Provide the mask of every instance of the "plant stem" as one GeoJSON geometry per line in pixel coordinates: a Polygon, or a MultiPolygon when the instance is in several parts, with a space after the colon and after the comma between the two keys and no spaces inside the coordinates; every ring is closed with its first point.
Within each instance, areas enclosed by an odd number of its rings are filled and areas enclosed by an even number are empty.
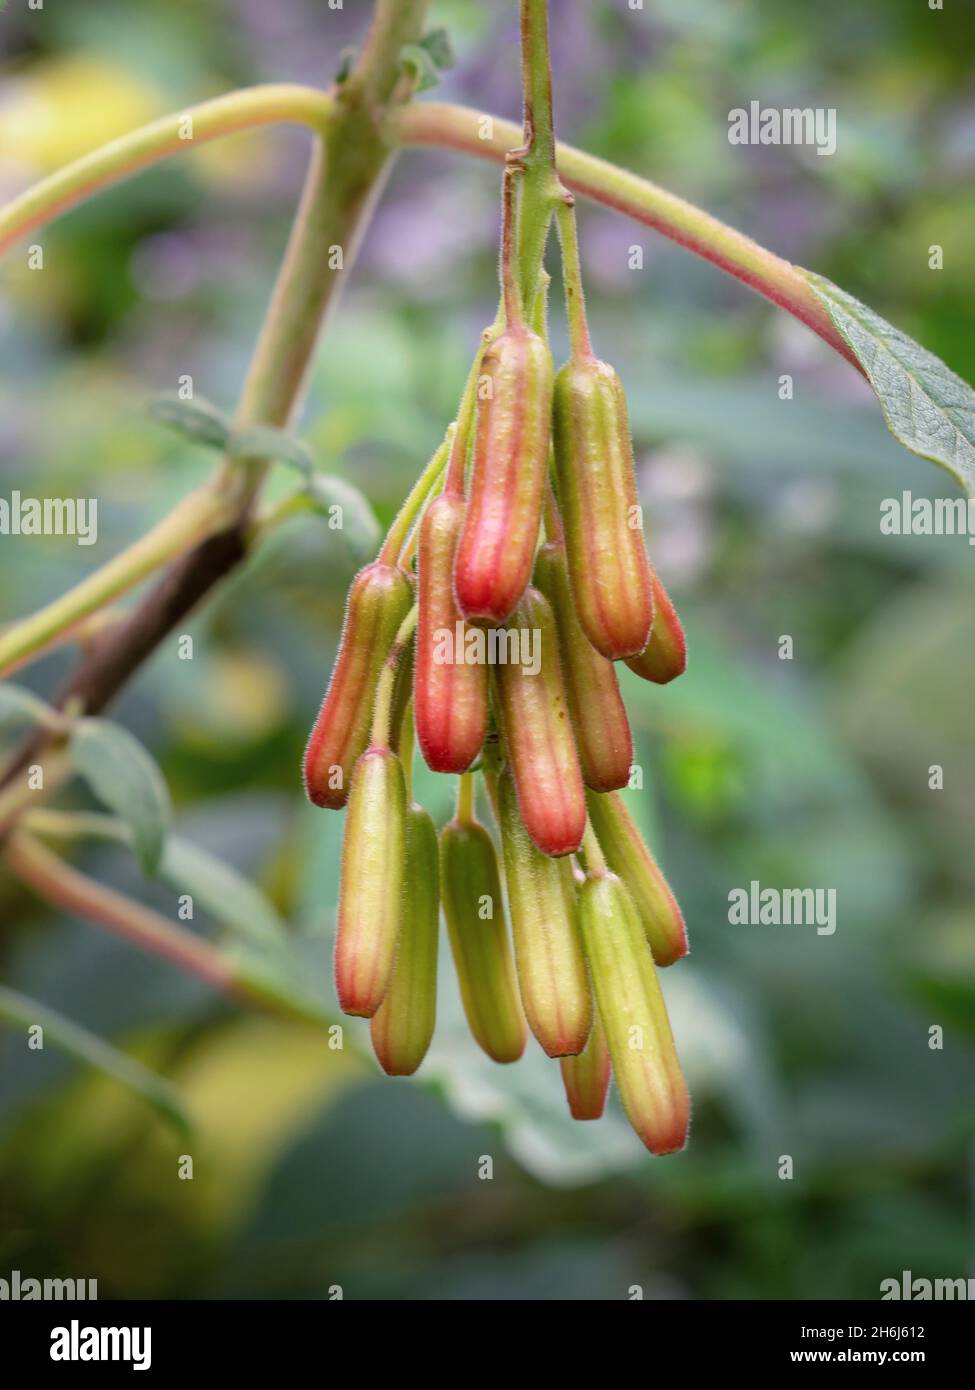
{"type": "Polygon", "coordinates": [[[564,531],[550,472],[546,482],[546,488],[543,506],[543,519],[546,540],[560,546],[564,544],[564,531]]]}
{"type": "Polygon", "coordinates": [[[407,806],[411,805],[413,797],[414,725],[413,705],[411,700],[407,705],[404,715],[400,738],[399,755],[403,770],[406,792],[407,806]]]}
{"type": "Polygon", "coordinates": [[[523,144],[510,152],[506,159],[524,172],[519,211],[519,260],[523,304],[533,304],[536,283],[542,264],[552,216],[563,195],[556,167],[548,29],[548,0],[521,0],[521,42],[524,101],[523,144]]]}
{"type": "Polygon", "coordinates": [[[23,237],[102,190],[175,153],[191,150],[213,139],[263,125],[288,122],[322,129],[333,109],[332,94],[310,87],[282,84],[248,88],[209,100],[155,121],[105,145],[75,161],[34,185],[0,209],[0,255],[23,237]]]}
{"type": "Polygon", "coordinates": [[[395,692],[396,679],[402,658],[412,639],[418,616],[418,607],[414,604],[400,625],[380,675],[377,687],[371,733],[371,745],[389,749],[391,736],[392,710],[395,692]]]}
{"type": "Polygon", "coordinates": [[[515,248],[514,181],[517,170],[512,166],[508,166],[503,173],[503,204],[501,254],[502,303],[506,328],[522,328],[524,323],[523,303],[520,288],[518,271],[515,262],[515,248]]]}
{"type": "MultiPolygon", "coordinates": [[[[560,143],[557,147],[559,177],[569,189],[641,222],[724,270],[801,320],[862,373],[860,366],[798,268],[702,210],[653,183],[601,159],[560,143]]],[[[446,148],[501,163],[519,133],[514,123],[494,116],[489,134],[484,137],[485,119],[483,113],[446,103],[420,103],[393,114],[391,134],[405,145],[446,148]]]]}
{"type": "Polygon", "coordinates": [[[583,852],[585,856],[587,873],[591,876],[600,877],[607,875],[609,871],[604,855],[590,820],[587,818],[583,844],[583,852]]]}
{"type": "Polygon", "coordinates": [[[473,773],[465,773],[458,776],[456,812],[456,821],[463,826],[468,826],[474,823],[475,817],[475,778],[473,773]]]}
{"type": "Polygon", "coordinates": [[[73,588],[31,616],[13,624],[0,635],[0,676],[9,676],[13,670],[63,636],[95,611],[132,587],[162,565],[206,537],[222,529],[234,518],[234,507],[220,488],[210,485],[191,493],[167,516],[136,542],[73,588]]]}
{"type": "MultiPolygon", "coordinates": [[[[386,118],[401,78],[399,55],[403,44],[419,40],[430,0],[377,0],[372,25],[357,66],[336,94],[321,95],[315,122],[327,116],[324,154],[320,147],[313,157],[299,212],[242,395],[237,423],[286,424],[298,400],[322,322],[352,264],[361,234],[394,152],[386,118]],[[342,247],[342,272],[327,270],[331,246],[342,247]]],[[[75,696],[90,714],[103,708],[159,644],[214,585],[243,560],[249,510],[266,467],[260,460],[225,468],[215,483],[218,494],[234,506],[225,528],[209,535],[171,565],[131,614],[88,652],[59,694],[58,703],[75,696]]],[[[33,737],[20,749],[0,783],[0,787],[16,783],[18,772],[40,753],[44,740],[33,737]]]]}
{"type": "Polygon", "coordinates": [[[45,901],[67,913],[82,918],[158,958],[167,961],[241,1003],[261,1007],[276,1015],[321,1023],[328,1020],[312,1003],[306,1004],[279,993],[274,986],[227,957],[214,946],[151,909],[99,883],[76,870],[30,835],[20,831],[11,836],[4,847],[4,859],[11,872],[45,901]]]}
{"type": "Polygon", "coordinates": [[[587,357],[593,355],[585,308],[584,291],[579,254],[576,216],[573,202],[562,200],[557,211],[557,216],[562,252],[564,288],[572,354],[574,358],[587,357]]]}
{"type": "Polygon", "coordinates": [[[378,556],[380,562],[389,565],[397,563],[414,522],[444,471],[456,427],[452,424],[448,429],[443,440],[413,486],[403,503],[388,532],[378,556]]]}
{"type": "Polygon", "coordinates": [[[92,922],[164,959],[168,960],[223,992],[231,993],[235,990],[234,970],[211,945],[153,911],[80,873],[30,835],[19,832],[10,837],[5,850],[6,863],[12,872],[46,901],[63,910],[92,922]]]}

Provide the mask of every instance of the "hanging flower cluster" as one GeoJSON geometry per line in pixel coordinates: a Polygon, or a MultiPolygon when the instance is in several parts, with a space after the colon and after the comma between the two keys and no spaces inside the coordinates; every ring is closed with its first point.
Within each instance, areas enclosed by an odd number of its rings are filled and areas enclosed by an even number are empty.
{"type": "Polygon", "coordinates": [[[515,155],[505,173],[501,308],[480,345],[455,422],[394,523],[379,556],[353,580],[333,676],[308,743],[304,769],[307,794],[319,807],[347,807],[335,963],[339,1001],[346,1013],[370,1018],[373,1047],[386,1073],[408,1075],[418,1068],[433,1037],[441,907],[471,1033],[497,1063],[515,1062],[524,1051],[529,1028],[549,1058],[558,1059],[571,1115],[582,1120],[601,1116],[611,1075],[633,1128],[654,1154],[680,1149],[686,1140],[690,1106],[656,972],[688,951],[679,905],[618,794],[630,779],[634,746],[613,663],[621,660],[644,679],[665,684],[685,670],[683,629],[645,550],[624,392],[616,370],[593,354],[585,316],[572,199],[565,194],[559,212],[572,351],[556,376],[545,331],[547,275],[537,274],[528,315],[515,264],[520,207],[514,182],[524,170],[515,155]],[[410,794],[413,733],[431,770],[460,776],[456,815],[440,832],[410,794]],[[475,779],[485,784],[500,849],[476,815],[475,779]]]}

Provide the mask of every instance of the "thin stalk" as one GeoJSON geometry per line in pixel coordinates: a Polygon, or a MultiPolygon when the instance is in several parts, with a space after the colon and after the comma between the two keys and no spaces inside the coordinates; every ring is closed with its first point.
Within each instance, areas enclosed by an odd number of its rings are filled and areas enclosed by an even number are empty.
{"type": "Polygon", "coordinates": [[[531,304],[547,241],[552,216],[563,195],[556,167],[547,0],[521,0],[521,43],[524,102],[522,145],[505,156],[511,165],[524,171],[519,211],[519,264],[523,303],[531,304]]]}
{"type": "Polygon", "coordinates": [[[378,681],[371,733],[371,746],[389,748],[391,735],[392,711],[396,680],[402,658],[412,639],[418,616],[418,607],[414,603],[398,629],[378,681]]]}
{"type": "Polygon", "coordinates": [[[160,914],[83,875],[31,836],[21,831],[11,836],[5,848],[5,861],[10,871],[46,901],[64,911],[81,917],[204,980],[208,985],[227,993],[237,992],[233,968],[216,949],[192,933],[170,922],[160,914]]]}
{"type": "MultiPolygon", "coordinates": [[[[651,228],[725,271],[795,316],[862,372],[861,368],[803,276],[800,269],[686,200],[635,174],[560,142],[556,152],[560,179],[570,190],[615,210],[651,228]]],[[[515,123],[493,116],[487,136],[484,113],[445,103],[424,102],[395,113],[391,119],[391,136],[407,146],[446,148],[501,164],[520,133],[515,123]]]]}
{"type": "Polygon", "coordinates": [[[546,487],[543,508],[543,520],[546,540],[560,544],[564,541],[564,531],[550,472],[549,476],[546,481],[546,487]]]}
{"type": "Polygon", "coordinates": [[[4,845],[4,860],[10,872],[45,901],[62,911],[79,917],[146,952],[167,961],[241,1003],[266,1009],[275,1015],[320,1023],[329,1021],[315,1005],[277,993],[275,986],[256,975],[251,979],[245,969],[204,940],[143,905],[95,881],[73,868],[32,836],[18,830],[4,845]]]}
{"type": "Polygon", "coordinates": [[[587,871],[590,876],[599,877],[606,876],[609,872],[606,860],[590,820],[587,818],[583,842],[583,851],[586,862],[587,871]]]}
{"type": "Polygon", "coordinates": [[[415,521],[446,467],[456,426],[450,424],[443,440],[418,478],[404,501],[385,538],[378,558],[381,563],[394,565],[400,556],[415,521]]]}
{"type": "Polygon", "coordinates": [[[406,790],[407,805],[412,804],[414,744],[414,728],[413,705],[411,700],[408,704],[404,715],[400,739],[399,755],[403,771],[406,790]]]}
{"type": "Polygon", "coordinates": [[[66,635],[98,609],[128,590],[166,563],[229,524],[234,515],[234,504],[218,487],[209,485],[189,495],[167,516],[131,546],[64,594],[34,614],[6,628],[0,636],[0,676],[7,676],[17,667],[66,635]]]}
{"type": "Polygon", "coordinates": [[[570,193],[560,204],[556,213],[562,252],[564,289],[572,355],[576,359],[593,355],[587,319],[578,243],[577,224],[573,198],[570,193]]]}
{"type": "Polygon", "coordinates": [[[445,493],[454,497],[463,497],[468,446],[476,412],[477,391],[484,355],[491,343],[503,326],[503,307],[499,307],[494,323],[484,331],[467,379],[458,410],[455,433],[444,488],[445,493]]]}
{"type": "Polygon", "coordinates": [[[524,323],[523,301],[515,263],[515,245],[514,180],[518,170],[511,165],[504,170],[503,183],[503,208],[501,254],[501,270],[502,300],[506,328],[521,328],[524,323]]]}
{"type": "Polygon", "coordinates": [[[473,773],[464,773],[459,776],[457,786],[456,819],[459,824],[464,826],[471,825],[474,821],[476,816],[475,807],[475,777],[473,773]]]}
{"type": "Polygon", "coordinates": [[[273,84],[244,89],[209,100],[164,117],[123,136],[82,157],[30,187],[0,209],[0,256],[20,239],[108,187],[176,153],[192,150],[212,140],[250,128],[279,123],[299,123],[321,131],[334,109],[333,94],[313,88],[288,84],[273,84]]]}

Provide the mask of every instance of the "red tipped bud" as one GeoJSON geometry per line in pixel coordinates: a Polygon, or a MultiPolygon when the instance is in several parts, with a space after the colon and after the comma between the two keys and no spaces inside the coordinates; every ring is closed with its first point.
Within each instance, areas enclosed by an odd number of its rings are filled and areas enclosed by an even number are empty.
{"type": "Polygon", "coordinates": [[[402,569],[377,561],[360,570],[349,592],[340,644],[329,687],[309,739],[304,758],[304,773],[307,795],[316,805],[339,810],[349,798],[352,769],[368,744],[374,697],[381,669],[398,630],[413,601],[412,582],[402,569]]]}
{"type": "Polygon", "coordinates": [[[529,587],[508,628],[510,638],[519,634],[519,650],[535,652],[534,666],[522,660],[506,662],[495,667],[498,715],[517,792],[521,818],[531,838],[544,855],[570,854],[580,847],[586,820],[584,789],[560,665],[555,619],[548,601],[536,588],[529,587]]]}
{"type": "Polygon", "coordinates": [[[399,929],[404,886],[406,818],[406,790],[400,759],[387,749],[372,746],[361,756],[354,769],[344,834],[335,958],[335,974],[341,1009],[347,1014],[371,1017],[381,1004],[391,977],[399,929]]]}
{"type": "Polygon", "coordinates": [[[507,931],[495,849],[489,833],[479,824],[453,821],[441,831],[441,893],[450,942],[466,1016],[474,1038],[487,1055],[501,1064],[515,1061],[524,1053],[526,1029],[517,987],[507,931]]]}
{"type": "Polygon", "coordinates": [[[684,920],[672,890],[637,828],[622,798],[616,793],[601,795],[590,793],[586,799],[593,828],[609,867],[622,879],[633,901],[656,962],[660,966],[668,966],[688,953],[688,944],[684,920]]]}
{"type": "Polygon", "coordinates": [[[612,873],[588,878],[580,892],[580,918],[600,1017],[604,1025],[613,1071],[623,1105],[633,1127],[651,1153],[662,1154],[681,1149],[686,1141],[689,1119],[689,1101],[656,971],[635,908],[621,880],[612,873]]]}
{"type": "Polygon", "coordinates": [[[589,1038],[583,1052],[576,1056],[564,1057],[560,1060],[561,1075],[571,1115],[576,1120],[596,1120],[602,1116],[611,1075],[611,1064],[604,1030],[597,1014],[595,1014],[589,1038]]]}
{"type": "Polygon", "coordinates": [[[515,608],[530,578],[538,536],[543,492],[548,464],[552,393],[552,365],[549,350],[542,338],[523,326],[512,326],[494,340],[483,356],[475,429],[469,503],[454,563],[454,586],[458,604],[465,616],[503,623],[515,608]]]}
{"type": "Polygon", "coordinates": [[[641,678],[660,684],[666,684],[682,674],[686,668],[686,642],[681,622],[666,590],[654,570],[652,576],[654,603],[654,618],[649,642],[643,652],[626,660],[626,665],[641,678]]]}
{"type": "Polygon", "coordinates": [[[429,506],[421,522],[418,551],[418,614],[414,686],[414,707],[417,738],[429,768],[442,773],[462,773],[476,760],[485,739],[488,713],[488,668],[483,662],[467,661],[466,626],[453,594],[453,561],[465,514],[464,500],[443,494],[429,506]]]}
{"type": "Polygon", "coordinates": [[[435,1027],[439,915],[439,852],[436,828],[431,817],[422,807],[413,804],[406,816],[406,883],[394,967],[387,991],[370,1024],[372,1045],[383,1070],[390,1075],[410,1075],[418,1069],[428,1049],[435,1027]]]}
{"type": "Polygon", "coordinates": [[[515,786],[507,769],[498,782],[498,810],[513,940],[521,996],[529,1026],[548,1057],[561,1057],[579,1053],[584,1047],[591,1027],[592,1005],[587,972],[576,915],[576,892],[569,860],[555,860],[540,853],[527,834],[519,814],[515,786]]]}
{"type": "Polygon", "coordinates": [[[610,661],[642,652],[649,638],[653,614],[651,575],[643,538],[625,397],[619,377],[610,365],[591,356],[573,358],[558,373],[554,387],[553,436],[558,496],[564,524],[568,563],[579,619],[592,645],[610,661]]]}
{"type": "Polygon", "coordinates": [[[538,552],[535,569],[535,583],[548,600],[554,612],[558,631],[562,673],[583,776],[587,786],[599,791],[618,789],[627,784],[633,757],[632,736],[613,663],[596,651],[585,634],[575,611],[563,544],[549,541],[538,552]]]}

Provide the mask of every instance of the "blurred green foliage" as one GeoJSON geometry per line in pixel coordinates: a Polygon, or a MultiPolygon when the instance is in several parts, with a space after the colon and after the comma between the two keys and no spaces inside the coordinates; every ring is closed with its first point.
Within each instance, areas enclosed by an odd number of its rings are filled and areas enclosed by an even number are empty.
{"type": "MultiPolygon", "coordinates": [[[[315,1296],[418,1298],[621,1298],[637,1283],[648,1297],[876,1297],[885,1276],[959,1277],[970,1267],[975,769],[971,731],[975,584],[964,538],[882,537],[879,502],[902,491],[947,496],[953,484],[893,443],[864,384],[811,335],[686,253],[603,210],[584,209],[581,228],[595,342],[627,383],[654,554],[687,622],[691,669],[664,690],[625,682],[647,788],[630,799],[685,909],[694,953],[663,980],[696,1105],[687,1153],[651,1162],[616,1114],[585,1127],[568,1122],[555,1068],[536,1049],[518,1068],[494,1068],[467,1040],[445,953],[437,1041],[416,1083],[381,1081],[354,1020],[339,1052],[313,1023],[282,1023],[229,1008],[170,967],[38,905],[7,877],[0,882],[2,978],[166,1075],[197,1124],[189,1145],[127,1091],[51,1052],[26,1052],[21,1031],[0,1034],[0,1270],[98,1277],[100,1296],[315,1296]],[[727,892],[750,882],[836,888],[839,930],[728,926],[727,892]],[[179,1153],[194,1155],[194,1181],[177,1180],[179,1153]],[[795,400],[779,400],[778,375],[794,375],[795,400]],[[479,1156],[494,1156],[493,1180],[477,1179],[479,1156]],[[778,660],[780,635],[794,637],[794,660],[778,660]],[[929,790],[930,765],[944,766],[944,790],[929,790]],[[943,1051],[928,1048],[931,1026],[945,1027],[943,1051]],[[644,248],[645,269],[627,268],[632,245],[644,248]]],[[[659,180],[856,294],[974,379],[972,12],[889,0],[859,4],[648,0],[642,13],[610,1],[560,0],[554,33],[556,111],[563,137],[659,180]],[[727,111],[751,101],[838,108],[838,153],[728,146],[727,111]],[[945,246],[945,270],[927,269],[930,243],[945,246]]],[[[287,131],[248,135],[140,175],[46,231],[43,276],[8,255],[0,295],[0,471],[3,492],[99,496],[99,545],[3,537],[0,610],[5,621],[50,599],[161,516],[212,466],[209,456],[148,421],[144,405],[189,371],[203,396],[232,409],[300,186],[307,136],[287,131]]],[[[301,748],[327,676],[356,555],[318,517],[294,518],[192,622],[193,662],[167,643],[113,711],[160,761],[173,796],[178,837],[255,877],[287,924],[287,958],[328,1018],[336,1014],[329,962],[342,820],[305,806],[298,776],[301,748]]],[[[301,432],[319,467],[361,486],[385,523],[452,415],[480,328],[494,312],[497,173],[450,156],[410,153],[400,160],[317,361],[301,432]]],[[[110,1],[45,9],[43,24],[12,2],[0,19],[0,187],[14,189],[134,123],[242,82],[329,79],[344,47],[361,37],[364,5],[333,12],[311,0],[206,0],[140,7],[110,1]]],[[[459,58],[439,94],[511,116],[518,110],[514,4],[435,3],[459,58]]],[[[90,843],[76,857],[86,872],[175,916],[176,888],[144,880],[124,846],[90,843]]],[[[60,651],[17,678],[48,696],[70,660],[60,651]]],[[[442,820],[451,787],[421,770],[416,794],[442,820]]],[[[278,968],[216,921],[193,923],[269,970],[278,968]]]]}

